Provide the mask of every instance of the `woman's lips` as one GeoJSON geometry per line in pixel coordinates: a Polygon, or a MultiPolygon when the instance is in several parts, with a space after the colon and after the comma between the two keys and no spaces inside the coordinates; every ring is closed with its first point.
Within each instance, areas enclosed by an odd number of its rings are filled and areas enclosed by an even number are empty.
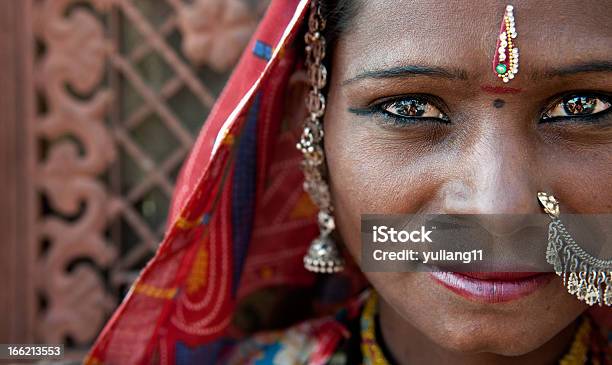
{"type": "Polygon", "coordinates": [[[461,273],[451,272],[430,272],[430,274],[436,282],[455,293],[471,300],[489,303],[496,303],[505,302],[525,297],[531,294],[548,283],[555,275],[551,273],[502,272],[461,273]]]}

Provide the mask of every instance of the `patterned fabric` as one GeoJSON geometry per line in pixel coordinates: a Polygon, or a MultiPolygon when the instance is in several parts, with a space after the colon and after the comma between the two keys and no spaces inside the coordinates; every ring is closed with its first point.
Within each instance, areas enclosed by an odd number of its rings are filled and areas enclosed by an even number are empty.
{"type": "Polygon", "coordinates": [[[261,365],[314,364],[327,364],[334,353],[337,345],[345,334],[344,329],[339,322],[331,318],[306,322],[289,329],[290,330],[259,334],[241,343],[224,363],[231,365],[261,365]]]}
{"type": "Polygon", "coordinates": [[[320,365],[345,365],[361,363],[361,355],[359,349],[359,318],[363,304],[367,297],[367,291],[364,295],[358,297],[335,315],[303,322],[283,331],[264,332],[251,337],[239,343],[219,362],[226,365],[295,365],[299,364],[320,365]]]}
{"type": "MultiPolygon", "coordinates": [[[[320,279],[303,269],[302,257],[312,239],[317,236],[316,209],[302,189],[303,178],[299,166],[301,158],[294,146],[300,133],[284,124],[282,118],[289,76],[304,63],[299,57],[304,48],[302,31],[310,0],[273,0],[228,83],[203,126],[195,145],[183,167],[175,190],[166,233],[155,256],[142,271],[129,293],[101,332],[85,362],[89,364],[217,364],[235,338],[244,335],[244,327],[234,325],[245,317],[239,313],[253,311],[252,296],[271,287],[303,288],[302,306],[289,306],[300,316],[317,316],[355,296],[364,286],[364,280],[354,264],[349,262],[343,275],[320,279]]],[[[346,334],[335,323],[323,321],[308,329],[308,325],[289,338],[286,352],[271,346],[265,351],[288,355],[300,349],[313,349],[316,361],[322,361],[339,336],[346,334]],[[312,343],[312,335],[320,342],[312,343]],[[309,335],[300,335],[305,330],[309,335]]],[[[253,329],[266,327],[265,323],[254,321],[253,329]]]]}

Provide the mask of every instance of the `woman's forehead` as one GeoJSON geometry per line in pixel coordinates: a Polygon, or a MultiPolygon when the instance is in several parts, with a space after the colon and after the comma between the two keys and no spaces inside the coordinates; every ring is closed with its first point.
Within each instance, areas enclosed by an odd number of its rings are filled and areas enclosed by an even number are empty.
{"type": "MultiPolygon", "coordinates": [[[[424,64],[453,69],[463,69],[469,74],[489,71],[494,53],[506,2],[494,0],[379,0],[360,2],[359,10],[348,31],[341,35],[335,55],[340,57],[345,78],[350,78],[361,70],[410,64],[424,64]]],[[[566,0],[523,0],[512,2],[518,35],[517,44],[521,51],[522,76],[546,73],[551,68],[561,68],[592,61],[603,62],[612,61],[612,2],[595,0],[580,1],[566,0]]]]}

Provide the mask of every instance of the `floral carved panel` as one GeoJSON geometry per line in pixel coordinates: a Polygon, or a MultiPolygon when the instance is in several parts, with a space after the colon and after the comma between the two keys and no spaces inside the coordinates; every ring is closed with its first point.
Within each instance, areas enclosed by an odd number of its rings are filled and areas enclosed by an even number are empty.
{"type": "Polygon", "coordinates": [[[78,343],[89,341],[99,329],[116,301],[106,290],[98,269],[106,267],[116,258],[117,251],[104,236],[109,192],[98,178],[117,157],[111,133],[105,125],[105,118],[110,109],[113,93],[101,84],[105,76],[105,59],[108,45],[104,33],[104,26],[88,9],[74,8],[69,12],[72,1],[53,0],[35,3],[34,34],[43,49],[35,63],[35,86],[39,107],[35,123],[37,136],[42,143],[37,174],[37,186],[41,199],[41,217],[37,226],[41,252],[37,268],[36,285],[40,300],[40,316],[38,321],[36,337],[47,343],[64,342],[68,336],[78,343]]]}
{"type": "Polygon", "coordinates": [[[142,267],[154,252],[163,234],[167,207],[182,160],[186,157],[206,116],[248,41],[267,5],[267,1],[243,0],[34,0],[32,10],[35,57],[34,64],[35,115],[34,120],[37,155],[35,182],[38,204],[36,235],[35,295],[37,299],[35,340],[46,343],[66,343],[69,349],[84,350],[91,343],[142,267]]]}

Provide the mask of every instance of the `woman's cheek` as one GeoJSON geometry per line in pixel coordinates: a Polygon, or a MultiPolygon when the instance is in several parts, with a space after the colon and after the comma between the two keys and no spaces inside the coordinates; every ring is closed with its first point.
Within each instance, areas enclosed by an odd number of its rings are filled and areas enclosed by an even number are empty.
{"type": "Polygon", "coordinates": [[[360,246],[361,214],[387,214],[412,213],[430,209],[429,205],[435,205],[436,192],[443,182],[448,173],[444,173],[446,162],[434,153],[420,153],[413,150],[405,140],[397,139],[391,140],[374,127],[357,125],[354,120],[344,120],[336,119],[325,127],[325,148],[329,174],[329,180],[335,212],[336,223],[344,242],[349,248],[353,255],[358,254],[360,246]]]}

